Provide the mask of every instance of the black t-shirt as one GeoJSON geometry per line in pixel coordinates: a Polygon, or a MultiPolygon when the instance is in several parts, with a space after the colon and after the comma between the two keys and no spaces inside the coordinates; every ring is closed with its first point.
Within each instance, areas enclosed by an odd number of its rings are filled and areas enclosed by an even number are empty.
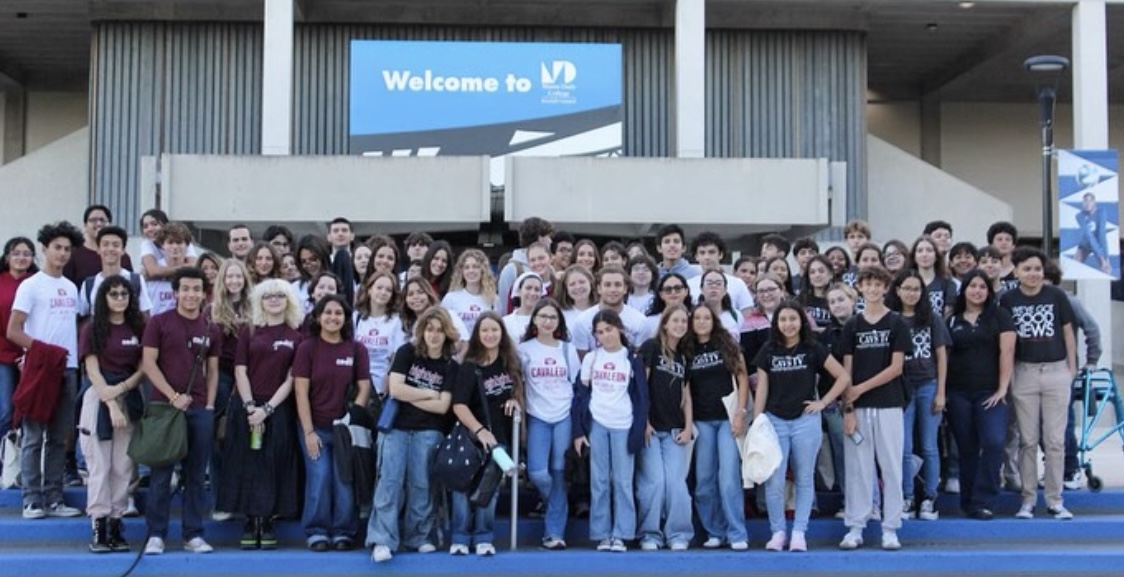
{"type": "Polygon", "coordinates": [[[645,342],[641,347],[639,353],[649,371],[648,378],[650,406],[649,422],[656,431],[665,432],[685,426],[685,419],[682,408],[683,396],[683,388],[685,384],[686,360],[682,353],[677,352],[670,358],[662,354],[658,340],[654,338],[645,342]]]}
{"type": "MultiPolygon", "coordinates": [[[[818,341],[826,348],[833,358],[842,365],[843,363],[843,324],[833,317],[830,324],[821,332],[817,334],[818,341]]],[[[830,389],[833,384],[833,379],[827,378],[819,380],[819,393],[822,398],[830,389]]]]}
{"type": "Polygon", "coordinates": [[[948,390],[977,391],[994,391],[998,389],[1000,347],[999,340],[1000,334],[1004,332],[1016,332],[1010,313],[1006,310],[993,305],[987,307],[977,318],[975,323],[969,323],[960,315],[953,315],[948,321],[951,344],[949,350],[947,384],[948,390]]]}
{"type": "MultiPolygon", "coordinates": [[[[888,312],[876,323],[870,324],[862,314],[851,318],[844,327],[843,354],[852,356],[852,386],[856,386],[875,376],[891,364],[893,354],[898,352],[905,353],[911,349],[909,329],[898,313],[888,312]]],[[[865,393],[855,402],[855,406],[867,408],[888,408],[903,407],[906,402],[903,379],[899,376],[884,384],[865,393]]]]}
{"type": "Polygon", "coordinates": [[[927,326],[919,327],[915,325],[917,316],[902,317],[909,329],[910,333],[911,347],[906,351],[903,369],[903,376],[909,386],[921,385],[937,378],[937,362],[936,355],[938,347],[948,347],[949,339],[947,329],[939,316],[931,315],[927,326]]]}
{"type": "Polygon", "coordinates": [[[805,295],[806,301],[804,309],[808,316],[816,322],[816,327],[822,329],[828,327],[832,322],[833,318],[829,309],[826,297],[818,297],[812,294],[805,295]]]}
{"type": "Polygon", "coordinates": [[[931,283],[926,286],[933,313],[938,317],[943,318],[946,307],[951,308],[957,297],[957,287],[955,281],[948,277],[936,276],[931,283]]]}
{"type": "MultiPolygon", "coordinates": [[[[455,383],[458,366],[456,361],[448,358],[434,359],[417,355],[413,343],[408,343],[397,349],[390,372],[404,375],[406,384],[416,388],[444,392],[451,392],[455,383]]],[[[422,410],[407,402],[400,402],[394,425],[394,429],[407,430],[446,430],[448,422],[446,415],[439,415],[422,410]]]]}
{"type": "Polygon", "coordinates": [[[1016,328],[1016,339],[1015,361],[1041,363],[1061,361],[1067,358],[1063,329],[1064,325],[1073,323],[1074,315],[1067,297],[1061,289],[1045,284],[1035,296],[1028,296],[1020,289],[1006,291],[1000,298],[1000,306],[1009,311],[1016,328]]]}
{"type": "Polygon", "coordinates": [[[721,399],[733,390],[733,378],[725,364],[723,356],[712,340],[698,345],[690,361],[687,372],[692,399],[693,417],[694,421],[712,421],[729,419],[726,410],[721,399]]]}
{"type": "Polygon", "coordinates": [[[484,390],[491,424],[489,428],[500,444],[508,446],[512,427],[512,419],[504,415],[504,404],[513,397],[514,383],[512,375],[506,371],[502,360],[498,358],[489,365],[481,366],[468,360],[459,368],[452,399],[453,404],[465,404],[481,424],[488,426],[488,419],[485,415],[483,405],[480,401],[480,387],[484,390]]]}
{"type": "Polygon", "coordinates": [[[1003,292],[1015,290],[1019,288],[1020,284],[1013,271],[1000,279],[1000,286],[997,292],[1003,292]]]}
{"type": "Polygon", "coordinates": [[[789,420],[795,419],[804,414],[805,402],[816,400],[817,375],[821,373],[830,353],[823,345],[817,342],[801,343],[789,348],[770,342],[762,348],[754,362],[759,371],[764,371],[768,376],[768,395],[766,401],[766,411],[779,418],[789,420]]]}

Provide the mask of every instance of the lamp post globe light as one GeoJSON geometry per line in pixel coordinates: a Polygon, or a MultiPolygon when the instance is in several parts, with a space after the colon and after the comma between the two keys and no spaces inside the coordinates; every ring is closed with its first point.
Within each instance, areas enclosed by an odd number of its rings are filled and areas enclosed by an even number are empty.
{"type": "Polygon", "coordinates": [[[1070,65],[1068,58],[1055,55],[1040,55],[1027,58],[1024,62],[1024,68],[1034,84],[1039,105],[1042,154],[1042,250],[1049,256],[1052,250],[1053,240],[1053,201],[1051,191],[1051,173],[1054,150],[1053,126],[1058,84],[1070,65]]]}

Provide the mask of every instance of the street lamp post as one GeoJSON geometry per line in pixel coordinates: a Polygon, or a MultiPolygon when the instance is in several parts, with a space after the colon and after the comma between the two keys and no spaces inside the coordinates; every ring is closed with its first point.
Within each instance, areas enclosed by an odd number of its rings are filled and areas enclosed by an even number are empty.
{"type": "Polygon", "coordinates": [[[1053,201],[1051,191],[1051,174],[1054,148],[1053,125],[1054,110],[1057,98],[1057,88],[1061,78],[1069,67],[1069,60],[1065,57],[1053,55],[1030,56],[1023,64],[1035,86],[1040,112],[1040,123],[1042,154],[1042,249],[1047,255],[1051,254],[1053,242],[1053,201]]]}

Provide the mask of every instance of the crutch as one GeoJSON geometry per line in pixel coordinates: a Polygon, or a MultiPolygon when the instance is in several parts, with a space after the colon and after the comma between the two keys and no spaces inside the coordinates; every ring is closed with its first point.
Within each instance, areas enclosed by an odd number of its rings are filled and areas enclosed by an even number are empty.
{"type": "Polygon", "coordinates": [[[511,478],[510,532],[510,549],[514,552],[517,548],[519,483],[521,467],[520,460],[520,439],[521,423],[522,419],[520,410],[517,407],[513,412],[512,457],[516,464],[515,471],[511,478]]]}

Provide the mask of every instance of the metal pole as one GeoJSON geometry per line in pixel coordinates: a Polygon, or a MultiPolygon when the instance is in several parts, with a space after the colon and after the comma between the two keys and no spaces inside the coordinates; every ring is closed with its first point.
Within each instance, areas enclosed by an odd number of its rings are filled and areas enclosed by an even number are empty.
{"type": "Polygon", "coordinates": [[[1053,205],[1051,179],[1054,141],[1053,136],[1053,118],[1056,93],[1053,87],[1040,87],[1039,92],[1039,99],[1041,119],[1042,161],[1042,250],[1048,257],[1052,254],[1053,236],[1053,205]]]}
{"type": "Polygon", "coordinates": [[[517,550],[518,514],[519,482],[521,469],[520,460],[520,449],[521,413],[520,409],[514,409],[513,414],[512,449],[511,457],[515,461],[516,465],[515,471],[511,478],[510,534],[510,549],[513,551],[517,550]]]}

